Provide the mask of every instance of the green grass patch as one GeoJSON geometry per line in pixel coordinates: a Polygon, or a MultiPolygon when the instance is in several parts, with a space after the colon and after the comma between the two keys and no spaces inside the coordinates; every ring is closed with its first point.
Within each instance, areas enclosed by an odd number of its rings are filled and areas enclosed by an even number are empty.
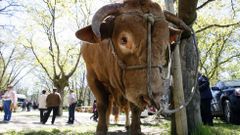
{"type": "Polygon", "coordinates": [[[214,135],[240,135],[240,125],[236,125],[230,124],[225,123],[219,120],[218,121],[214,121],[214,126],[208,128],[212,129],[211,130],[213,134],[214,135]]]}
{"type": "Polygon", "coordinates": [[[213,134],[211,128],[207,126],[201,125],[200,124],[192,134],[193,135],[212,135],[213,134]]]}
{"type": "Polygon", "coordinates": [[[193,135],[240,135],[240,126],[238,125],[228,124],[223,122],[219,120],[214,120],[214,126],[207,126],[201,125],[197,127],[196,131],[194,131],[193,135]]]}

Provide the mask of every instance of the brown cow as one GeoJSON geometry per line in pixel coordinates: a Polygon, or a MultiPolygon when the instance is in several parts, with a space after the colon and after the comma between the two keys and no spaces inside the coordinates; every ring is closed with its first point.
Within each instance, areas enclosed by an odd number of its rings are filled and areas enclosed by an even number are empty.
{"type": "Polygon", "coordinates": [[[130,128],[130,135],[137,135],[141,134],[140,121],[140,115],[142,110],[149,104],[153,104],[156,108],[165,110],[163,104],[168,88],[165,76],[169,74],[170,58],[169,60],[170,49],[169,45],[181,32],[181,30],[171,28],[169,25],[168,20],[182,28],[189,30],[189,28],[179,19],[175,16],[167,12],[163,12],[160,6],[150,0],[125,0],[124,3],[118,3],[107,5],[97,11],[92,20],[92,25],[83,28],[76,32],[76,36],[81,40],[86,41],[81,48],[81,52],[86,64],[87,72],[87,78],[88,84],[96,98],[97,102],[97,107],[99,115],[99,119],[96,132],[97,135],[106,135],[108,129],[109,115],[111,107],[110,96],[114,96],[115,100],[120,96],[125,97],[130,103],[132,115],[132,120],[130,128]]]}

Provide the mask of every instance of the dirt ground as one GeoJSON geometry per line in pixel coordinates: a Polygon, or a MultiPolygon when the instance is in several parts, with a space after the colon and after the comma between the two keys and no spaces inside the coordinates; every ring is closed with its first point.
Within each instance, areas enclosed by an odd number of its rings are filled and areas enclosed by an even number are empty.
{"type": "MultiPolygon", "coordinates": [[[[4,132],[14,131],[19,132],[17,131],[36,130],[50,130],[54,129],[63,130],[72,130],[78,133],[93,132],[94,134],[96,127],[97,123],[95,121],[91,120],[90,119],[91,113],[82,113],[76,112],[75,117],[75,122],[73,125],[69,125],[66,123],[68,118],[68,113],[64,112],[62,117],[57,117],[54,125],[51,125],[51,117],[50,117],[45,125],[41,124],[39,118],[39,111],[35,110],[36,111],[26,112],[17,112],[13,113],[11,122],[7,123],[0,122],[0,133],[6,133],[4,132]]],[[[143,133],[147,135],[151,135],[168,134],[168,124],[169,123],[164,120],[163,119],[160,126],[159,122],[153,121],[151,117],[149,117],[141,119],[142,123],[143,123],[141,127],[143,133]]],[[[112,115],[110,119],[110,123],[109,132],[111,133],[122,134],[126,134],[126,131],[124,126],[125,120],[125,116],[121,114],[118,124],[114,124],[113,117],[112,115]]],[[[0,119],[3,118],[3,112],[0,112],[0,119]]]]}

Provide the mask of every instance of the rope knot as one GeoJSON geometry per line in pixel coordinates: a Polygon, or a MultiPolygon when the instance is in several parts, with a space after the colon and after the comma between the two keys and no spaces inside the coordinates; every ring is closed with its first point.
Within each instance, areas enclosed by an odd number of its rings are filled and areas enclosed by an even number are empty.
{"type": "Polygon", "coordinates": [[[151,23],[151,25],[153,25],[155,21],[154,17],[151,13],[148,13],[144,14],[144,17],[147,21],[151,23]]]}

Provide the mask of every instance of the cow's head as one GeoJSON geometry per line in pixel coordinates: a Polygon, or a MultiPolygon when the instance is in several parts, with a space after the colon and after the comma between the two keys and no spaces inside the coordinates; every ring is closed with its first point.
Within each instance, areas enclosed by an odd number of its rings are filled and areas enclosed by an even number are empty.
{"type": "Polygon", "coordinates": [[[176,37],[181,33],[181,30],[171,28],[165,16],[172,17],[169,13],[165,14],[157,3],[154,3],[149,0],[129,0],[121,4],[113,4],[107,5],[98,10],[94,16],[92,21],[92,25],[77,31],[76,36],[80,39],[92,43],[100,42],[105,39],[111,39],[113,47],[118,59],[127,66],[143,66],[148,64],[148,56],[151,55],[151,66],[150,70],[151,94],[148,90],[148,70],[147,68],[131,69],[133,70],[124,69],[123,82],[125,88],[124,92],[127,99],[139,107],[144,108],[148,104],[153,103],[158,108],[160,108],[160,102],[162,98],[167,92],[167,87],[164,80],[166,75],[169,70],[167,70],[169,63],[169,45],[177,39],[176,37]],[[148,54],[148,36],[151,36],[151,50],[148,54]],[[149,21],[151,24],[151,32],[148,33],[149,30],[148,25],[149,21]]]}

